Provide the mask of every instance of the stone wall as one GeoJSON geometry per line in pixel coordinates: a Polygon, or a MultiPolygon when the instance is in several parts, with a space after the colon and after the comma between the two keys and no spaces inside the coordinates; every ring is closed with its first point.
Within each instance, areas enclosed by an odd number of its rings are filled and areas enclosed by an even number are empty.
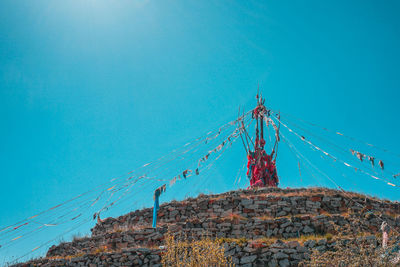
{"type": "MultiPolygon", "coordinates": [[[[162,245],[165,233],[170,232],[174,234],[177,238],[186,237],[198,239],[205,235],[220,238],[244,238],[248,240],[254,240],[273,237],[280,238],[295,238],[305,235],[317,234],[322,235],[329,233],[336,234],[336,229],[341,229],[341,234],[356,234],[360,231],[373,234],[379,228],[380,222],[371,216],[362,221],[355,217],[346,217],[339,215],[327,216],[329,215],[319,215],[312,217],[308,215],[303,215],[290,218],[285,217],[272,219],[242,218],[234,219],[208,218],[201,221],[195,221],[184,223],[180,222],[172,225],[165,225],[161,226],[156,229],[150,228],[144,228],[140,229],[106,233],[102,235],[78,239],[72,242],[63,243],[57,246],[53,246],[48,250],[47,257],[72,255],[78,253],[90,253],[101,247],[106,247],[113,250],[130,247],[146,246],[149,247],[162,245]]],[[[400,225],[398,219],[395,224],[400,225]]]]}
{"type": "Polygon", "coordinates": [[[322,252],[332,249],[337,240],[323,238],[329,233],[334,236],[339,233],[344,236],[356,236],[360,231],[377,245],[376,236],[383,218],[393,227],[400,230],[400,220],[397,215],[400,211],[400,203],[385,201],[357,194],[319,188],[309,189],[289,189],[265,188],[255,190],[240,190],[217,195],[204,195],[179,202],[173,202],[161,205],[159,213],[159,224],[157,229],[149,228],[152,218],[152,209],[138,210],[117,218],[107,218],[92,229],[92,236],[53,246],[49,250],[46,257],[15,266],[156,266],[160,264],[164,236],[168,231],[178,238],[198,239],[205,235],[222,239],[225,255],[231,257],[236,266],[296,266],[301,261],[309,258],[312,248],[322,252]],[[301,244],[295,241],[284,240],[290,238],[311,239],[301,244]],[[243,242],[238,244],[239,238],[243,242]]]}
{"type": "MultiPolygon", "coordinates": [[[[340,191],[324,189],[290,189],[264,188],[257,190],[242,190],[230,192],[218,195],[200,196],[195,199],[189,199],[184,201],[167,203],[162,204],[158,213],[158,221],[160,225],[167,223],[177,223],[181,222],[185,223],[189,220],[203,220],[209,217],[225,218],[233,214],[237,214],[243,217],[248,218],[263,217],[267,216],[273,218],[287,216],[293,216],[305,214],[311,215],[328,214],[353,213],[370,211],[374,212],[396,214],[400,214],[400,203],[387,202],[355,194],[346,195],[340,191]]],[[[102,235],[106,232],[113,232],[124,227],[130,229],[139,226],[150,226],[152,219],[152,208],[138,210],[117,218],[107,218],[101,224],[97,224],[92,230],[92,236],[102,235]]]]}
{"type": "Polygon", "coordinates": [[[157,249],[137,248],[128,248],[115,252],[92,254],[86,254],[81,256],[69,258],[46,258],[34,260],[24,263],[13,265],[16,267],[26,267],[41,266],[45,267],[56,266],[73,266],[77,267],[84,266],[94,267],[109,266],[152,266],[154,267],[161,266],[161,250],[157,249]]]}
{"type": "MultiPolygon", "coordinates": [[[[263,266],[278,267],[297,266],[301,261],[309,259],[313,249],[321,252],[325,252],[329,250],[333,250],[338,241],[322,238],[318,240],[312,239],[305,241],[303,245],[296,241],[292,241],[286,242],[279,240],[271,244],[267,244],[262,242],[247,242],[243,244],[239,244],[235,242],[225,243],[223,245],[226,257],[229,257],[235,266],[263,266]]],[[[163,249],[129,248],[124,248],[118,252],[114,252],[91,254],[85,254],[85,255],[68,259],[58,259],[48,258],[35,260],[22,264],[15,265],[15,267],[42,266],[40,267],[61,266],[75,266],[73,267],[86,266],[92,267],[99,266],[144,266],[142,267],[152,266],[156,267],[161,266],[161,258],[163,249]]],[[[381,246],[375,236],[369,236],[360,238],[360,242],[365,240],[375,246],[381,246]]],[[[348,243],[352,240],[342,239],[340,243],[348,243]]]]}
{"type": "MultiPolygon", "coordinates": [[[[227,243],[223,244],[225,251],[225,256],[231,257],[233,263],[237,266],[279,266],[284,266],[297,265],[301,260],[309,258],[310,254],[309,248],[302,246],[297,241],[287,242],[278,241],[273,244],[268,246],[262,243],[247,243],[240,245],[234,243],[227,243]]],[[[97,266],[160,266],[161,262],[161,257],[162,250],[148,249],[133,249],[127,248],[117,253],[84,254],[84,256],[68,259],[46,259],[31,261],[24,266],[88,266],[92,267],[97,266]]],[[[325,239],[322,243],[330,246],[325,239]]],[[[20,267],[25,265],[16,265],[20,267]]]]}

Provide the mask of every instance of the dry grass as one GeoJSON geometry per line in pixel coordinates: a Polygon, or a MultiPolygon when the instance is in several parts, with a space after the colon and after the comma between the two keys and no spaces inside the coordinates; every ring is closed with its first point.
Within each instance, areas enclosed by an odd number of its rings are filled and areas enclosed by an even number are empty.
{"type": "Polygon", "coordinates": [[[112,249],[105,245],[101,246],[97,248],[93,249],[91,254],[95,254],[94,255],[102,253],[113,252],[113,250],[112,249]]]}
{"type": "Polygon", "coordinates": [[[224,257],[224,248],[220,244],[220,243],[207,237],[203,237],[202,239],[190,241],[186,239],[182,241],[175,240],[175,238],[172,234],[168,233],[165,237],[166,250],[162,253],[162,265],[175,267],[186,266],[194,267],[213,266],[234,266],[229,259],[224,257]]]}
{"type": "Polygon", "coordinates": [[[285,242],[297,241],[301,245],[303,245],[306,241],[311,240],[313,240],[318,241],[322,239],[327,239],[325,240],[330,241],[333,239],[333,235],[329,233],[321,235],[318,234],[310,235],[302,235],[298,237],[288,238],[284,239],[286,238],[271,237],[267,238],[267,237],[259,239],[252,240],[252,242],[260,242],[270,245],[274,243],[278,240],[281,240],[285,242]]]}
{"type": "Polygon", "coordinates": [[[232,221],[236,223],[238,223],[240,221],[244,221],[249,219],[247,218],[235,213],[231,213],[226,216],[221,218],[223,222],[224,221],[232,221]]]}
{"type": "Polygon", "coordinates": [[[224,243],[235,243],[240,246],[242,246],[247,243],[249,242],[249,240],[243,237],[241,238],[218,238],[217,237],[216,242],[221,245],[224,243]]]}
{"type": "Polygon", "coordinates": [[[310,187],[308,188],[292,188],[287,190],[283,189],[277,192],[269,192],[264,195],[269,196],[274,196],[279,197],[286,196],[284,197],[299,196],[304,197],[321,196],[319,197],[327,196],[346,195],[346,197],[351,198],[355,197],[360,198],[367,198],[372,199],[376,201],[383,201],[375,197],[368,195],[364,195],[359,193],[353,192],[348,192],[344,193],[338,190],[319,187],[310,187]],[[295,190],[299,190],[297,192],[295,191],[296,192],[291,191],[291,189],[295,190]]]}
{"type": "Polygon", "coordinates": [[[299,266],[309,266],[313,267],[328,266],[377,266],[399,266],[395,262],[395,257],[399,254],[390,252],[397,243],[394,241],[390,241],[389,246],[387,250],[383,250],[380,246],[376,247],[375,245],[368,242],[366,240],[362,241],[353,240],[347,244],[343,244],[337,243],[334,250],[328,251],[321,253],[315,250],[313,252],[309,261],[302,262],[299,266]]]}
{"type": "MultiPolygon", "coordinates": [[[[269,246],[275,243],[279,240],[281,240],[285,242],[297,241],[301,245],[303,245],[306,241],[311,240],[313,240],[318,241],[322,239],[327,239],[325,240],[330,241],[334,239],[333,235],[329,233],[322,235],[314,234],[316,235],[302,235],[298,237],[292,238],[287,238],[269,237],[265,237],[257,239],[247,239],[243,237],[241,238],[217,238],[216,240],[219,244],[228,243],[235,243],[239,245],[239,246],[243,246],[247,244],[247,243],[256,244],[264,244],[265,246],[269,246]]],[[[341,238],[347,237],[345,236],[341,236],[341,238]]]]}
{"type": "MultiPolygon", "coordinates": [[[[300,218],[308,216],[311,218],[322,214],[317,214],[306,213],[302,214],[293,214],[295,215],[290,214],[283,216],[276,217],[274,216],[269,215],[265,215],[257,217],[255,217],[256,219],[265,220],[273,220],[285,218],[289,219],[294,218],[300,218]]],[[[325,215],[331,217],[333,214],[332,214],[326,213],[322,215],[325,215]]],[[[334,214],[335,215],[343,215],[341,214],[334,214]]]]}
{"type": "Polygon", "coordinates": [[[75,234],[74,234],[72,238],[72,242],[77,242],[81,240],[85,239],[89,237],[89,235],[83,235],[79,233],[75,234]]]}
{"type": "Polygon", "coordinates": [[[398,214],[392,210],[385,210],[384,214],[389,217],[393,219],[397,219],[399,216],[399,214],[398,214]]]}
{"type": "Polygon", "coordinates": [[[71,260],[73,258],[81,257],[85,255],[85,253],[76,253],[78,254],[63,256],[57,256],[47,257],[47,259],[52,260],[58,260],[62,259],[67,260],[71,260]]]}

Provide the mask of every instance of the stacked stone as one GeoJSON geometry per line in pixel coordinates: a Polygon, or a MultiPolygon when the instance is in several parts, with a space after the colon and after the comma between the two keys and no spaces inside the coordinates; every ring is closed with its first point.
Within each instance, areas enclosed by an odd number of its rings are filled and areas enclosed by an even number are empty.
{"type": "Polygon", "coordinates": [[[127,248],[117,252],[113,252],[94,254],[86,254],[82,256],[69,259],[51,259],[47,258],[35,260],[29,262],[13,265],[16,267],[28,267],[39,266],[43,267],[66,266],[72,266],[76,267],[87,266],[91,267],[122,266],[141,266],[145,267],[150,266],[156,267],[161,265],[161,249],[133,248],[127,248]]]}
{"type": "Polygon", "coordinates": [[[323,252],[334,247],[334,241],[323,239],[307,241],[302,245],[295,241],[289,242],[277,241],[271,245],[261,242],[267,238],[275,238],[284,239],[316,234],[324,235],[328,233],[335,234],[338,229],[343,234],[354,234],[362,231],[372,235],[378,233],[381,222],[374,213],[380,214],[391,226],[400,229],[400,219],[390,214],[399,214],[400,206],[399,202],[389,202],[354,194],[350,196],[336,190],[320,189],[293,189],[263,188],[256,190],[240,190],[217,195],[204,195],[179,202],[174,201],[160,206],[159,215],[159,227],[155,229],[149,227],[152,219],[152,209],[142,209],[117,218],[108,218],[93,228],[91,237],[80,238],[70,242],[50,247],[46,258],[29,262],[27,266],[153,266],[160,264],[160,249],[149,249],[136,247],[158,247],[163,245],[164,235],[168,232],[173,233],[178,238],[198,239],[206,235],[213,237],[231,239],[244,238],[245,243],[240,245],[232,241],[224,243],[225,255],[231,257],[236,266],[296,266],[301,260],[308,259],[313,249],[323,252]],[[98,253],[103,250],[115,252],[109,253],[98,253]],[[74,255],[85,255],[80,257],[69,258],[74,255]]]}
{"type": "Polygon", "coordinates": [[[57,246],[52,246],[47,253],[48,257],[72,255],[78,253],[90,253],[101,247],[105,247],[110,250],[132,247],[145,246],[158,246],[162,245],[165,233],[169,232],[173,233],[178,239],[182,237],[194,239],[198,239],[205,235],[212,237],[223,238],[244,238],[250,240],[254,240],[273,237],[282,238],[296,238],[304,235],[317,234],[324,235],[328,233],[336,234],[335,229],[341,228],[341,233],[356,234],[361,230],[365,233],[375,234],[377,232],[370,229],[378,228],[380,222],[376,218],[370,217],[370,219],[360,220],[356,217],[346,217],[338,215],[331,216],[325,215],[318,215],[312,217],[308,215],[304,215],[297,217],[287,218],[263,219],[253,218],[237,220],[228,220],[221,218],[208,218],[201,221],[193,221],[185,223],[180,222],[172,225],[163,225],[157,229],[151,228],[145,228],[120,232],[107,233],[100,235],[78,239],[72,242],[63,243],[57,246]]]}
{"type": "MultiPolygon", "coordinates": [[[[286,242],[279,240],[269,245],[262,242],[251,241],[240,244],[235,243],[237,242],[224,243],[225,256],[230,259],[237,266],[266,266],[275,267],[280,266],[284,267],[289,266],[297,266],[301,261],[309,259],[313,249],[322,252],[334,249],[337,241],[322,238],[318,240],[312,239],[305,241],[303,245],[296,241],[292,241],[286,242]]],[[[163,250],[159,249],[133,248],[125,248],[117,252],[112,252],[93,254],[86,254],[82,256],[69,259],[51,259],[47,258],[34,260],[26,263],[14,265],[15,267],[42,266],[40,267],[61,266],[72,266],[76,267],[83,266],[95,267],[110,266],[161,266],[161,257],[163,250]]],[[[359,237],[357,241],[360,242],[367,241],[375,246],[379,246],[378,242],[375,236],[368,236],[366,237],[359,237]]],[[[340,243],[346,244],[356,241],[348,239],[341,239],[340,243]]]]}
{"type": "MultiPolygon", "coordinates": [[[[339,191],[323,189],[312,194],[314,190],[300,189],[290,189],[286,192],[281,189],[271,188],[257,190],[245,190],[235,191],[219,195],[204,196],[179,202],[173,202],[161,205],[159,211],[158,220],[160,224],[185,223],[189,220],[197,219],[202,220],[211,216],[221,218],[227,217],[231,214],[238,214],[243,217],[248,218],[263,217],[268,216],[273,218],[287,216],[293,216],[305,214],[312,215],[318,215],[323,212],[329,214],[352,213],[358,213],[364,209],[373,212],[395,214],[399,214],[400,210],[400,203],[384,202],[378,200],[365,197],[352,197],[351,199],[339,191]],[[281,196],[275,194],[278,190],[283,192],[281,196]],[[294,193],[298,195],[286,196],[294,193]],[[304,196],[301,194],[310,194],[304,196]]],[[[152,218],[152,208],[138,210],[117,218],[108,218],[101,223],[96,225],[92,230],[92,236],[102,235],[106,232],[114,232],[122,227],[124,227],[128,229],[141,226],[150,226],[152,218]]],[[[392,226],[398,225],[398,221],[388,218],[392,222],[392,226]]]]}

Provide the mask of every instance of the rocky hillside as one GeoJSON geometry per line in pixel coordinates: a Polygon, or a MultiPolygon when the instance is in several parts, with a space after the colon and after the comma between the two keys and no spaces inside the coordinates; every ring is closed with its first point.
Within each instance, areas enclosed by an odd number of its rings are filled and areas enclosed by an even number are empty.
{"type": "Polygon", "coordinates": [[[169,232],[178,238],[197,239],[205,235],[215,238],[224,247],[226,256],[230,256],[235,266],[297,266],[300,262],[309,260],[314,250],[323,253],[335,250],[338,244],[361,239],[377,246],[380,242],[380,227],[382,219],[395,229],[400,230],[400,203],[380,200],[363,195],[321,188],[297,189],[264,188],[255,190],[239,190],[216,195],[203,195],[178,202],[165,203],[160,206],[157,230],[151,228],[152,208],[138,210],[116,218],[107,218],[93,228],[91,236],[52,246],[48,251],[46,257],[15,266],[160,266],[165,234],[169,232]]]}

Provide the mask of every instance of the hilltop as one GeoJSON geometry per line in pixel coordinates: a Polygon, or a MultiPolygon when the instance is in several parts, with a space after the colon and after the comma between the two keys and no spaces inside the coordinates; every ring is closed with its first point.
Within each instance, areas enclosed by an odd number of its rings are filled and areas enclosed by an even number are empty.
{"type": "Polygon", "coordinates": [[[199,239],[206,235],[216,239],[223,246],[226,257],[230,257],[236,266],[296,266],[302,262],[306,262],[317,253],[321,255],[337,251],[339,245],[357,244],[364,241],[376,247],[380,246],[380,227],[383,219],[394,229],[400,230],[400,203],[375,198],[360,194],[323,188],[293,189],[267,188],[258,189],[240,190],[212,195],[201,195],[181,201],[174,201],[160,205],[157,229],[151,228],[152,208],[141,209],[116,218],[107,218],[97,224],[91,231],[91,236],[52,246],[48,251],[46,257],[15,265],[22,266],[160,266],[164,245],[164,237],[168,232],[180,239],[199,239]]]}

